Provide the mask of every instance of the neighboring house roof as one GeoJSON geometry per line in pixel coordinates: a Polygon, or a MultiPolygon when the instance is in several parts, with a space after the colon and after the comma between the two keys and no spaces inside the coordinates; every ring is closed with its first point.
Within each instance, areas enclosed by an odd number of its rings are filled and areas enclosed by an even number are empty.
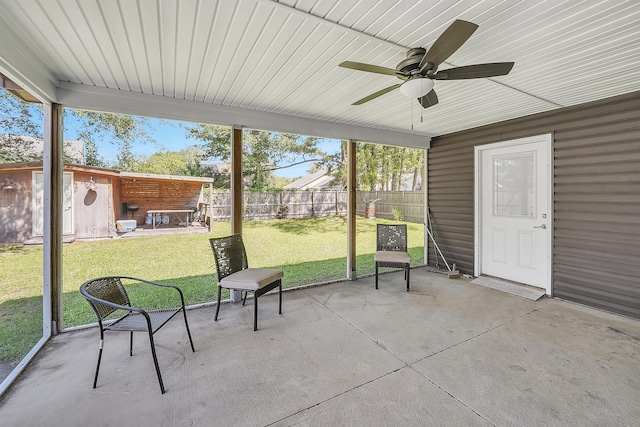
{"type": "Polygon", "coordinates": [[[331,188],[331,183],[334,179],[334,177],[328,174],[326,170],[322,170],[301,178],[283,187],[283,189],[288,190],[292,190],[297,189],[301,190],[312,189],[326,189],[331,188]]]}
{"type": "MultiPolygon", "coordinates": [[[[24,149],[24,155],[35,158],[42,158],[44,150],[44,143],[43,139],[33,137],[16,135],[0,134],[0,142],[10,138],[18,138],[26,143],[24,149]]],[[[83,142],[78,140],[64,140],[63,145],[63,151],[66,156],[73,160],[73,163],[80,164],[85,164],[85,147],[83,142]]]]}
{"type": "Polygon", "coordinates": [[[203,161],[199,163],[201,167],[204,168],[210,169],[213,175],[231,175],[231,165],[222,163],[214,163],[203,161]]]}

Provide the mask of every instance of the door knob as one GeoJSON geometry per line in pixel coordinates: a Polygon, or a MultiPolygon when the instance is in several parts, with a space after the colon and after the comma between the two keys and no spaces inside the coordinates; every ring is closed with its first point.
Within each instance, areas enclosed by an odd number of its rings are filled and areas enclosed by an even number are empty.
{"type": "Polygon", "coordinates": [[[545,224],[543,224],[539,226],[535,226],[532,228],[538,228],[545,229],[547,228],[545,224]]]}

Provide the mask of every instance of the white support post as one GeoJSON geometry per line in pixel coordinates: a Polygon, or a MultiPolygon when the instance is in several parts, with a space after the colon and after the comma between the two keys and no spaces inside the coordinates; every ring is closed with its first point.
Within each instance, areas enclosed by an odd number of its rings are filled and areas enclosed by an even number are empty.
{"type": "Polygon", "coordinates": [[[347,156],[348,176],[347,188],[348,190],[347,217],[347,279],[356,280],[356,160],[356,143],[353,139],[348,142],[347,156]]]}

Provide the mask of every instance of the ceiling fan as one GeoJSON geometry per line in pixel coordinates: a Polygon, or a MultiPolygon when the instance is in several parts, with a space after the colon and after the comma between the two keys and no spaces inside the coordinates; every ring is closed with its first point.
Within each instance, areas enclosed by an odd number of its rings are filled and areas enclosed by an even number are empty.
{"type": "Polygon", "coordinates": [[[417,99],[424,109],[438,103],[438,98],[433,88],[435,80],[455,80],[494,77],[509,74],[515,62],[506,62],[479,64],[452,68],[438,71],[438,66],[442,63],[467,41],[479,26],[468,21],[456,20],[443,32],[428,50],[420,47],[411,49],[406,53],[406,58],[397,65],[395,69],[363,63],[348,61],[343,62],[338,66],[357,70],[394,76],[405,82],[385,88],[355,102],[351,105],[360,105],[381,96],[398,88],[406,96],[417,99]]]}

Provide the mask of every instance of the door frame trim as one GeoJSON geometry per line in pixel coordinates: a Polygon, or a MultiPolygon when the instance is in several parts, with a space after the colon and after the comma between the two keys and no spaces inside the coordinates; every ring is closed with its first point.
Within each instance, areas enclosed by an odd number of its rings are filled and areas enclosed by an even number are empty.
{"type": "Polygon", "coordinates": [[[553,134],[551,133],[537,135],[475,146],[474,149],[474,276],[479,277],[482,273],[481,268],[482,262],[481,221],[480,180],[482,171],[480,162],[482,153],[486,150],[497,149],[531,143],[538,142],[544,142],[548,144],[547,157],[547,168],[548,183],[547,194],[549,231],[550,234],[547,245],[547,253],[549,258],[547,276],[548,276],[547,285],[545,289],[547,295],[553,295],[553,242],[554,238],[553,195],[553,134]]]}

